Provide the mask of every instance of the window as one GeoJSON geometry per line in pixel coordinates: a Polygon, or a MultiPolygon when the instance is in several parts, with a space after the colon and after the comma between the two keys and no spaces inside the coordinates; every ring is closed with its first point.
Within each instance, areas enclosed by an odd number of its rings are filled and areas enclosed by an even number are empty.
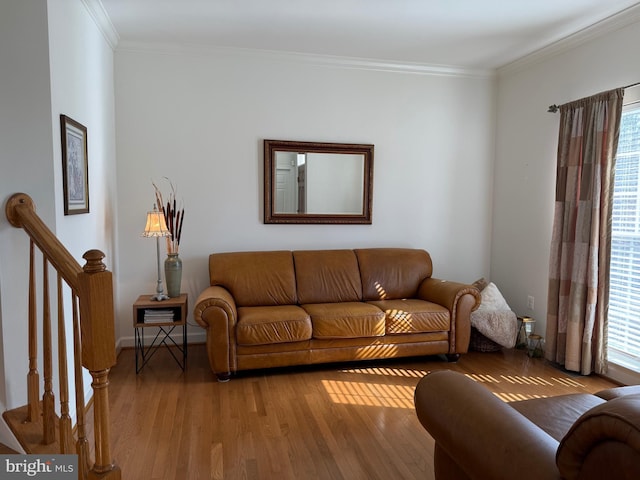
{"type": "Polygon", "coordinates": [[[610,285],[608,323],[608,358],[610,363],[640,373],[640,102],[626,104],[623,110],[616,159],[614,193],[612,220],[612,248],[610,266],[610,285]]]}

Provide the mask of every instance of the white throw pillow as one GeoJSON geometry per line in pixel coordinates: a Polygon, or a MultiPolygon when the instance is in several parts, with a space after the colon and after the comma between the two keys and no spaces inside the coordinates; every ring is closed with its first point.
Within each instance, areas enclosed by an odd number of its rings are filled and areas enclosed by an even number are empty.
{"type": "Polygon", "coordinates": [[[491,282],[481,291],[481,303],[478,309],[480,310],[495,311],[500,311],[511,310],[503,296],[495,284],[491,282]]]}

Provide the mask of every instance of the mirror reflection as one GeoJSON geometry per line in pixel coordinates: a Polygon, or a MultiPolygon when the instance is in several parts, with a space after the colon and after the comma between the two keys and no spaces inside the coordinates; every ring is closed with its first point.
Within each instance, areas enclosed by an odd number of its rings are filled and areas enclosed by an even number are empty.
{"type": "Polygon", "coordinates": [[[264,140],[265,178],[265,223],[371,223],[371,197],[373,145],[264,140]]]}
{"type": "Polygon", "coordinates": [[[275,213],[306,214],[344,214],[359,215],[363,214],[363,204],[364,154],[345,154],[275,151],[276,165],[275,213]]]}

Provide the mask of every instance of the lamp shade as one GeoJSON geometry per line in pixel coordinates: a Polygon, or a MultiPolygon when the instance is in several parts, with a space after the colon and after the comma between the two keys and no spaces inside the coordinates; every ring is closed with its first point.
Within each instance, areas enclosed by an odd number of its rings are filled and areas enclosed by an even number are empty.
{"type": "Polygon", "coordinates": [[[163,213],[159,211],[154,209],[154,211],[147,212],[147,216],[145,229],[141,236],[146,237],[166,237],[171,235],[167,227],[164,217],[163,213]]]}

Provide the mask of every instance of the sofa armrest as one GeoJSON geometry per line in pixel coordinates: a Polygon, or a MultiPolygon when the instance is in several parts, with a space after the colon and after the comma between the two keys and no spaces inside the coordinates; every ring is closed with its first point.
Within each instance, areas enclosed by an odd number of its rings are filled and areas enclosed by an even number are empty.
{"type": "Polygon", "coordinates": [[[582,415],[572,426],[560,443],[557,454],[557,466],[565,479],[598,479],[602,478],[623,479],[640,479],[640,394],[631,394],[610,400],[591,409],[582,415]]]}
{"type": "Polygon", "coordinates": [[[424,280],[421,284],[418,291],[418,297],[424,300],[430,301],[446,307],[451,311],[455,311],[458,304],[463,296],[470,295],[473,297],[473,305],[471,310],[475,310],[480,305],[481,299],[481,295],[477,288],[471,285],[429,277],[424,280]]]}
{"type": "Polygon", "coordinates": [[[194,309],[194,316],[197,323],[204,328],[209,328],[211,323],[210,311],[206,311],[210,308],[219,308],[223,310],[228,318],[234,325],[237,318],[237,310],[234,298],[228,290],[220,286],[210,286],[203,291],[197,299],[194,309]]]}
{"type": "Polygon", "coordinates": [[[206,330],[207,342],[207,349],[210,365],[214,373],[221,379],[228,378],[230,374],[236,370],[236,351],[235,328],[237,320],[237,310],[234,298],[228,290],[220,286],[209,286],[197,298],[193,313],[195,321],[206,330]]]}
{"type": "Polygon", "coordinates": [[[640,385],[630,385],[628,386],[620,386],[607,389],[599,391],[595,395],[606,400],[610,400],[624,396],[634,394],[640,394],[640,385]]]}
{"type": "Polygon", "coordinates": [[[467,353],[471,331],[471,312],[479,307],[481,300],[481,295],[477,288],[471,285],[429,277],[422,282],[418,290],[418,298],[438,304],[448,309],[451,316],[451,337],[449,354],[467,353]]]}
{"type": "MultiPolygon", "coordinates": [[[[416,388],[414,401],[418,418],[440,449],[447,454],[470,479],[504,478],[523,480],[556,479],[561,478],[555,463],[555,456],[558,445],[557,441],[514,409],[499,399],[485,387],[457,372],[445,370],[432,372],[420,380],[416,388]]],[[[446,472],[436,472],[436,478],[446,478],[446,472]]]]}

